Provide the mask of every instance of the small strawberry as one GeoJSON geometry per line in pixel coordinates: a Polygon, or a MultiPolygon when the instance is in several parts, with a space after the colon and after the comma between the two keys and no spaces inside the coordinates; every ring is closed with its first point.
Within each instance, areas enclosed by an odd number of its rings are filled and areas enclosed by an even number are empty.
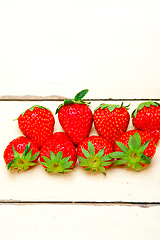
{"type": "Polygon", "coordinates": [[[21,136],[13,140],[9,143],[5,149],[3,157],[8,169],[12,170],[15,170],[19,172],[21,170],[26,170],[35,165],[36,165],[39,155],[39,150],[36,145],[32,141],[27,138],[23,136],[21,136]]]}
{"type": "Polygon", "coordinates": [[[48,173],[54,172],[63,173],[71,171],[73,171],[73,167],[75,166],[77,159],[77,155],[75,147],[68,137],[64,132],[56,132],[47,140],[45,142],[42,147],[40,151],[40,161],[43,166],[48,173]]]}
{"type": "Polygon", "coordinates": [[[118,137],[124,133],[127,129],[129,124],[130,118],[130,116],[128,110],[129,105],[125,107],[122,101],[122,104],[120,105],[106,104],[103,103],[98,106],[94,111],[93,119],[94,121],[95,128],[100,136],[104,138],[108,141],[109,141],[113,144],[114,144],[118,137]]]}
{"type": "Polygon", "coordinates": [[[116,142],[114,147],[115,151],[115,152],[110,154],[110,158],[111,157],[118,159],[113,163],[116,165],[121,165],[125,164],[127,168],[131,168],[136,170],[139,171],[141,170],[148,165],[149,165],[156,151],[156,146],[154,141],[153,140],[146,132],[138,130],[130,130],[121,135],[116,142]]]}
{"type": "Polygon", "coordinates": [[[139,104],[138,106],[132,113],[131,118],[132,116],[132,123],[135,128],[141,130],[146,131],[154,140],[156,144],[157,144],[160,138],[160,104],[156,102],[150,101],[139,104]]]}
{"type": "Polygon", "coordinates": [[[109,153],[111,153],[113,152],[113,148],[112,144],[100,136],[93,135],[84,140],[78,145],[77,152],[78,158],[81,166],[85,168],[85,170],[94,172],[101,171],[105,176],[106,174],[106,168],[107,168],[112,165],[113,162],[111,157],[109,157],[109,153]]]}
{"type": "Polygon", "coordinates": [[[59,105],[59,106],[56,111],[56,115],[58,112],[58,117],[60,124],[65,132],[74,144],[76,146],[83,140],[88,137],[91,130],[93,119],[93,115],[91,110],[88,106],[89,102],[88,104],[81,99],[87,94],[88,90],[86,89],[78,93],[73,100],[65,99],[63,104],[59,105]]]}
{"type": "Polygon", "coordinates": [[[43,106],[35,105],[23,112],[17,119],[19,128],[24,135],[36,143],[38,148],[40,148],[44,142],[46,140],[53,134],[55,121],[54,117],[51,111],[43,106]]]}

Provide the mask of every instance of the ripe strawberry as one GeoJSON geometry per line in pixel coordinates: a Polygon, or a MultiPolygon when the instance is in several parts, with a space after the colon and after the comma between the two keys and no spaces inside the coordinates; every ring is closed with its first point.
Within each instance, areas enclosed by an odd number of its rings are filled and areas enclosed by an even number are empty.
{"type": "Polygon", "coordinates": [[[55,121],[54,117],[51,111],[48,109],[44,107],[37,105],[35,105],[28,109],[19,116],[17,120],[18,120],[18,122],[19,128],[24,135],[36,143],[37,147],[40,148],[46,139],[47,140],[53,133],[55,121]]]}
{"type": "Polygon", "coordinates": [[[40,161],[43,166],[47,172],[51,173],[52,172],[64,173],[67,172],[72,171],[74,166],[75,166],[77,159],[77,155],[75,147],[68,137],[64,132],[56,132],[47,140],[45,142],[42,147],[40,151],[40,161]]]}
{"type": "Polygon", "coordinates": [[[112,165],[113,162],[111,157],[109,157],[109,153],[111,153],[113,152],[113,148],[112,144],[100,136],[93,135],[84,140],[78,145],[77,152],[78,158],[81,166],[85,168],[85,170],[94,172],[101,171],[105,176],[106,174],[106,168],[107,168],[112,165]]]}
{"type": "Polygon", "coordinates": [[[88,137],[91,130],[93,119],[93,115],[91,110],[88,106],[89,102],[88,104],[81,100],[86,94],[89,91],[86,89],[78,93],[73,100],[65,99],[63,104],[62,104],[57,108],[56,113],[57,114],[58,112],[58,117],[60,124],[64,130],[65,132],[74,144],[76,146],[83,140],[88,137]]]}
{"type": "Polygon", "coordinates": [[[127,168],[131,168],[136,170],[139,171],[141,170],[148,165],[149,165],[156,151],[156,146],[154,141],[153,140],[146,132],[138,130],[130,130],[121,135],[116,142],[114,147],[115,151],[115,152],[110,154],[110,158],[111,157],[118,159],[113,163],[116,165],[121,165],[125,164],[127,168]]]}
{"type": "Polygon", "coordinates": [[[36,145],[32,141],[27,138],[23,136],[21,136],[13,140],[9,143],[5,149],[3,157],[8,169],[12,170],[17,170],[18,172],[21,170],[26,170],[35,165],[38,159],[39,155],[39,150],[36,145]]]}
{"type": "Polygon", "coordinates": [[[122,101],[122,104],[120,105],[106,104],[103,103],[98,106],[94,111],[93,119],[94,121],[95,128],[100,136],[111,142],[113,145],[115,141],[116,141],[118,137],[124,133],[127,129],[129,124],[130,118],[130,116],[128,110],[129,105],[125,107],[122,101]]]}
{"type": "Polygon", "coordinates": [[[135,128],[141,130],[146,131],[154,140],[156,144],[157,144],[160,138],[160,104],[156,102],[149,101],[139,104],[138,106],[132,113],[131,118],[132,116],[132,123],[135,128]]]}

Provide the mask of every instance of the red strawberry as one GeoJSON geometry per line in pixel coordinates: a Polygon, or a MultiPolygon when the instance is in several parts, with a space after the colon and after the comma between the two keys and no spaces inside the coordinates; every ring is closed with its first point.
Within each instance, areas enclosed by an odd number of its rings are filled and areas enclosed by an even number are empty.
{"type": "Polygon", "coordinates": [[[148,165],[149,165],[156,151],[156,146],[154,141],[153,140],[146,132],[138,130],[132,130],[125,132],[116,142],[114,147],[115,151],[115,152],[110,154],[110,157],[116,158],[117,159],[114,164],[116,165],[120,165],[125,164],[127,168],[131,168],[136,170],[139,171],[141,170],[148,165]]]}
{"type": "Polygon", "coordinates": [[[99,135],[100,136],[111,142],[113,145],[115,141],[116,141],[118,137],[124,133],[127,129],[129,124],[130,118],[130,116],[128,110],[129,105],[125,107],[122,101],[122,104],[120,105],[106,104],[103,103],[98,106],[94,111],[94,113],[93,118],[95,127],[99,135]]]}
{"type": "Polygon", "coordinates": [[[44,167],[46,171],[50,173],[53,172],[63,173],[67,172],[72,171],[74,166],[75,166],[77,159],[77,155],[75,147],[68,137],[64,132],[56,132],[44,143],[40,151],[40,161],[41,163],[44,167]]]}
{"type": "Polygon", "coordinates": [[[58,113],[58,117],[60,124],[64,130],[65,132],[71,140],[76,146],[83,140],[88,137],[91,130],[93,119],[93,115],[91,110],[85,102],[81,100],[89,90],[86,89],[77,94],[73,100],[65,99],[63,104],[62,104],[57,108],[56,113],[58,113]]]}
{"type": "Polygon", "coordinates": [[[91,171],[95,172],[100,171],[105,175],[106,175],[106,168],[107,168],[112,165],[113,162],[112,159],[108,154],[113,152],[113,148],[112,144],[100,136],[93,135],[84,140],[78,145],[77,152],[78,158],[81,166],[83,166],[87,171],[91,171]]]}
{"type": "Polygon", "coordinates": [[[132,113],[132,123],[137,129],[145,131],[153,138],[156,144],[157,144],[160,138],[160,104],[156,102],[155,102],[150,101],[139,104],[138,106],[132,113]]]}
{"type": "Polygon", "coordinates": [[[45,140],[47,140],[53,133],[55,121],[54,117],[51,111],[48,109],[44,107],[37,105],[35,105],[28,109],[24,112],[18,117],[18,122],[19,128],[24,135],[36,143],[39,149],[41,147],[45,140]]]}
{"type": "Polygon", "coordinates": [[[26,170],[35,165],[38,159],[39,155],[39,150],[36,145],[32,141],[27,138],[23,136],[21,136],[11,141],[6,148],[3,155],[5,163],[6,163],[7,167],[7,169],[20,171],[21,170],[26,170]]]}

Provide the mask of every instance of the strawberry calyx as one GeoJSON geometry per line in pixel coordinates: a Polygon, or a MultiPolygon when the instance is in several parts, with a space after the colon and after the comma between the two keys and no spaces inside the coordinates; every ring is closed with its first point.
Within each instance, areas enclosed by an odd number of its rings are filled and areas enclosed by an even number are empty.
{"type": "Polygon", "coordinates": [[[29,142],[26,146],[26,147],[23,153],[21,154],[16,151],[14,147],[14,145],[12,145],[12,147],[14,154],[14,158],[8,163],[10,164],[6,164],[8,170],[10,170],[13,174],[12,170],[17,170],[19,173],[19,171],[24,170],[24,171],[37,164],[38,163],[34,162],[37,157],[38,157],[40,152],[39,151],[33,155],[32,154],[32,148],[29,152],[30,147],[30,143],[29,142]]]}
{"type": "Polygon", "coordinates": [[[106,167],[112,164],[113,163],[112,159],[113,158],[108,155],[110,154],[104,155],[104,151],[105,147],[102,149],[96,154],[95,153],[95,148],[93,144],[89,141],[88,142],[88,151],[82,147],[81,148],[82,151],[85,157],[86,158],[79,156],[78,155],[78,159],[80,163],[80,166],[84,167],[86,171],[90,171],[95,172],[99,171],[106,175],[106,171],[105,167],[106,167]]]}
{"type": "Polygon", "coordinates": [[[76,95],[73,100],[71,99],[66,98],[62,104],[60,104],[56,110],[56,114],[58,113],[61,108],[65,105],[76,103],[79,104],[84,104],[89,105],[90,103],[91,102],[86,102],[81,99],[86,95],[89,90],[87,89],[85,89],[83,90],[76,94],[76,95]]]}
{"type": "Polygon", "coordinates": [[[137,112],[141,110],[145,107],[149,108],[151,105],[154,106],[160,106],[160,103],[159,103],[152,101],[148,101],[146,102],[140,103],[136,109],[135,108],[131,115],[132,119],[134,115],[135,118],[137,116],[137,112]]]}
{"type": "Polygon", "coordinates": [[[111,155],[109,156],[116,159],[114,163],[114,165],[123,165],[125,164],[127,168],[131,168],[136,170],[137,171],[141,171],[143,168],[143,166],[149,165],[151,161],[151,158],[147,156],[143,153],[146,148],[147,148],[149,143],[151,140],[146,141],[142,146],[141,143],[141,138],[139,134],[140,133],[135,133],[132,137],[131,134],[128,143],[128,147],[124,144],[120,142],[116,141],[116,143],[121,150],[122,151],[116,151],[112,153],[108,154],[111,155]]]}
{"type": "Polygon", "coordinates": [[[69,161],[70,157],[71,156],[67,157],[64,157],[63,159],[63,153],[64,152],[60,151],[55,155],[51,150],[50,154],[50,158],[46,157],[47,156],[42,156],[42,157],[44,160],[44,162],[41,161],[41,163],[45,168],[45,169],[48,173],[55,172],[62,173],[66,173],[74,170],[71,167],[73,163],[73,161],[69,161]]]}
{"type": "Polygon", "coordinates": [[[94,111],[94,113],[97,109],[101,108],[102,109],[108,108],[108,109],[111,113],[115,108],[119,108],[123,107],[127,109],[128,111],[129,109],[130,104],[129,104],[126,106],[123,105],[123,101],[121,104],[122,105],[111,104],[107,104],[103,103],[96,107],[94,111]]]}
{"type": "MultiPolygon", "coordinates": [[[[49,111],[51,110],[47,108],[39,105],[35,105],[25,110],[21,115],[24,116],[25,113],[29,110],[32,112],[33,111],[35,107],[42,109],[45,109],[49,111]]],[[[15,119],[13,120],[18,120],[20,118],[18,117],[19,118],[15,119]]]]}

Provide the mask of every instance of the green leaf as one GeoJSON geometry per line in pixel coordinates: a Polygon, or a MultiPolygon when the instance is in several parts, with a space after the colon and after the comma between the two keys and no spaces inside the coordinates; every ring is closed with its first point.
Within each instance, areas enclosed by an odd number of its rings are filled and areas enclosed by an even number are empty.
{"type": "Polygon", "coordinates": [[[67,169],[71,167],[73,163],[73,161],[69,161],[67,162],[62,166],[66,169],[67,169]]]}
{"type": "Polygon", "coordinates": [[[9,170],[14,162],[15,159],[12,159],[9,163],[8,165],[7,163],[7,169],[9,170]]]}
{"type": "Polygon", "coordinates": [[[16,159],[20,159],[20,155],[19,154],[15,149],[13,144],[12,146],[14,153],[14,158],[16,159]]]}
{"type": "Polygon", "coordinates": [[[59,111],[64,105],[64,103],[63,103],[59,105],[56,110],[55,114],[57,114],[59,111]]]}
{"type": "MultiPolygon", "coordinates": [[[[46,156],[42,156],[47,165],[48,166],[52,164],[51,160],[47,157],[46,156]]],[[[41,162],[43,166],[43,164],[45,162],[41,162]]]]}
{"type": "Polygon", "coordinates": [[[97,158],[102,158],[102,155],[103,157],[105,147],[99,151],[96,155],[97,158]]]}
{"type": "Polygon", "coordinates": [[[95,156],[95,149],[93,144],[89,141],[88,144],[88,149],[91,155],[94,156],[95,156]]]}
{"type": "Polygon", "coordinates": [[[136,171],[141,171],[143,167],[142,166],[140,163],[136,163],[135,166],[131,167],[134,169],[136,169],[136,171]]]}
{"type": "Polygon", "coordinates": [[[102,162],[101,165],[103,166],[107,166],[112,164],[113,162],[114,161],[110,161],[106,162],[102,162]]]}
{"type": "Polygon", "coordinates": [[[23,153],[22,157],[25,157],[27,154],[30,148],[30,141],[26,146],[25,151],[23,153]]]}
{"type": "Polygon", "coordinates": [[[139,103],[138,110],[138,111],[142,110],[144,108],[145,104],[146,103],[141,103],[140,105],[139,103]]]}
{"type": "Polygon", "coordinates": [[[107,161],[112,159],[112,157],[108,154],[106,155],[104,155],[101,159],[101,161],[107,161]]]}
{"type": "Polygon", "coordinates": [[[141,138],[139,134],[139,133],[136,132],[132,137],[132,145],[134,149],[139,149],[141,145],[141,138]]]}
{"type": "Polygon", "coordinates": [[[52,162],[54,161],[55,162],[56,161],[56,157],[54,153],[51,151],[50,154],[50,158],[52,162]]]}
{"type": "Polygon", "coordinates": [[[62,151],[59,151],[56,156],[56,159],[55,159],[58,164],[61,160],[63,156],[63,155],[62,151]]]}
{"type": "Polygon", "coordinates": [[[108,107],[108,104],[104,104],[104,103],[100,105],[101,109],[104,109],[108,107]]]}
{"type": "Polygon", "coordinates": [[[32,156],[31,157],[31,161],[33,161],[38,157],[40,152],[39,151],[32,156]]]}
{"type": "Polygon", "coordinates": [[[127,155],[123,152],[117,151],[114,152],[109,154],[110,157],[113,158],[123,158],[127,155]]]}
{"type": "Polygon", "coordinates": [[[116,160],[114,163],[114,165],[123,165],[127,163],[128,163],[128,161],[124,159],[119,159],[121,160],[116,160]]]}
{"type": "Polygon", "coordinates": [[[116,141],[116,143],[121,150],[125,153],[128,153],[129,151],[129,150],[123,143],[116,141]]]}
{"type": "Polygon", "coordinates": [[[109,107],[108,105],[108,109],[111,113],[116,107],[115,105],[110,105],[109,107]]]}
{"type": "Polygon", "coordinates": [[[150,101],[150,103],[151,105],[156,106],[160,105],[159,103],[150,101]]]}
{"type": "Polygon", "coordinates": [[[74,99],[75,103],[76,102],[80,100],[87,94],[89,90],[87,89],[85,89],[83,90],[76,95],[74,99]]]}
{"type": "Polygon", "coordinates": [[[29,151],[25,157],[26,160],[30,161],[31,160],[32,148],[31,151],[29,151]]]}
{"type": "Polygon", "coordinates": [[[85,157],[88,159],[91,155],[87,150],[81,147],[81,149],[85,157]]]}
{"type": "Polygon", "coordinates": [[[150,107],[150,102],[146,102],[145,105],[146,107],[150,107]]]}
{"type": "Polygon", "coordinates": [[[141,158],[142,158],[140,161],[140,163],[149,165],[151,162],[151,158],[146,156],[147,155],[142,154],[141,158]]]}
{"type": "Polygon", "coordinates": [[[104,174],[106,177],[106,170],[103,166],[99,166],[98,169],[98,170],[104,174]]]}
{"type": "Polygon", "coordinates": [[[74,101],[66,98],[64,101],[64,105],[69,104],[75,103],[74,102],[74,101]]]}
{"type": "Polygon", "coordinates": [[[95,108],[94,111],[94,112],[100,108],[101,106],[101,104],[95,108]]]}
{"type": "Polygon", "coordinates": [[[87,166],[89,162],[87,161],[89,160],[80,156],[78,156],[78,160],[80,161],[80,165],[83,166],[87,166]]]}
{"type": "Polygon", "coordinates": [[[130,150],[133,150],[132,140],[132,136],[130,135],[128,143],[128,146],[130,150]]]}
{"type": "Polygon", "coordinates": [[[148,146],[151,140],[146,141],[141,147],[140,145],[140,148],[138,150],[138,152],[142,152],[143,154],[144,151],[148,146]]]}
{"type": "MultiPolygon", "coordinates": [[[[63,165],[68,162],[71,156],[63,158],[62,159],[60,162],[61,165],[63,165]]],[[[71,162],[71,161],[70,160],[70,162],[71,162]]]]}

